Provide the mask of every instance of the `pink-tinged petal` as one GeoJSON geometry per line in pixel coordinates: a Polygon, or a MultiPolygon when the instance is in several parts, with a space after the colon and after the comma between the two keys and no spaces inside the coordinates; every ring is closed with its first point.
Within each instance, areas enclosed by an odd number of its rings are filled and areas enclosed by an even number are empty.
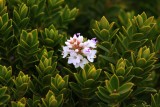
{"type": "Polygon", "coordinates": [[[83,43],[83,36],[79,36],[77,39],[77,41],[81,43],[82,41],[83,43]]]}
{"type": "Polygon", "coordinates": [[[77,39],[77,35],[75,34],[74,33],[73,39],[77,39]]]}
{"type": "Polygon", "coordinates": [[[69,42],[65,42],[66,45],[71,45],[69,42]]]}
{"type": "Polygon", "coordinates": [[[84,45],[85,44],[81,43],[80,42],[79,47],[83,47],[84,45]]]}

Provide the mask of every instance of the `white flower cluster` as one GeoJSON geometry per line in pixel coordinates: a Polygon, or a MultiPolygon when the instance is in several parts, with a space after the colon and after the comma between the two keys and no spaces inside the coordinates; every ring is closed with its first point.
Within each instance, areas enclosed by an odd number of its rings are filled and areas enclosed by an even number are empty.
{"type": "Polygon", "coordinates": [[[76,33],[78,34],[74,34],[73,39],[71,36],[70,39],[65,42],[66,46],[63,46],[63,53],[62,51],[63,58],[68,57],[68,64],[72,64],[76,67],[75,68],[79,67],[83,68],[85,64],[90,63],[88,62],[93,62],[94,60],[95,57],[96,59],[96,53],[97,51],[95,50],[97,41],[96,38],[92,38],[91,40],[84,41],[83,36],[80,35],[80,33],[76,33]]]}

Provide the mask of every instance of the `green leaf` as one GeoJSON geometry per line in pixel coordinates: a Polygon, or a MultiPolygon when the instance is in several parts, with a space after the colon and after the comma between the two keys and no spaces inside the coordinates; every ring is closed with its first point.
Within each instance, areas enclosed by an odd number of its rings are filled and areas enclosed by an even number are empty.
{"type": "Polygon", "coordinates": [[[49,73],[54,72],[52,70],[52,66],[47,66],[45,67],[43,72],[46,73],[51,74],[49,73]]]}
{"type": "Polygon", "coordinates": [[[114,92],[116,93],[111,93],[109,96],[113,99],[117,99],[120,95],[121,94],[114,92]]]}
{"type": "Polygon", "coordinates": [[[119,30],[119,28],[115,29],[112,33],[111,31],[111,35],[110,40],[116,35],[119,30]]]}
{"type": "Polygon", "coordinates": [[[85,81],[84,84],[86,87],[93,87],[95,84],[94,85],[95,81],[96,80],[90,79],[89,79],[85,81]]]}
{"type": "Polygon", "coordinates": [[[51,96],[48,102],[49,102],[49,107],[56,107],[57,105],[57,101],[54,96],[51,96]]]}
{"type": "Polygon", "coordinates": [[[145,32],[146,32],[150,31],[151,27],[149,26],[144,26],[140,28],[140,31],[145,32]]]}
{"type": "Polygon", "coordinates": [[[3,24],[7,22],[8,22],[9,18],[8,17],[8,13],[6,13],[2,16],[3,24]]]}
{"type": "Polygon", "coordinates": [[[147,60],[149,57],[150,53],[150,49],[148,48],[144,50],[142,56],[144,58],[147,60]]]}
{"type": "Polygon", "coordinates": [[[87,75],[85,70],[82,70],[81,73],[81,77],[84,81],[85,80],[87,79],[87,75]]]}
{"type": "Polygon", "coordinates": [[[82,94],[80,90],[81,88],[81,87],[77,85],[77,84],[73,82],[69,82],[69,84],[71,88],[72,89],[77,93],[81,93],[82,94]]]}
{"type": "MultiPolygon", "coordinates": [[[[108,26],[110,26],[108,30],[111,31],[113,27],[115,24],[115,22],[113,22],[108,26]]],[[[118,28],[114,30],[113,32],[116,34],[115,32],[117,32],[117,29],[119,30],[119,28],[118,28]]]]}
{"type": "Polygon", "coordinates": [[[38,39],[38,34],[37,29],[35,29],[31,31],[33,38],[34,41],[32,42],[36,42],[38,39]]]}
{"type": "Polygon", "coordinates": [[[100,31],[101,37],[105,40],[110,40],[110,37],[109,30],[104,29],[100,31]]]}
{"type": "Polygon", "coordinates": [[[4,95],[0,97],[0,105],[2,105],[9,101],[10,97],[9,95],[4,95]]]}
{"type": "Polygon", "coordinates": [[[48,107],[45,101],[46,100],[42,98],[42,99],[43,106],[40,107],[48,107]]]}
{"type": "MultiPolygon", "coordinates": [[[[119,98],[118,99],[119,102],[123,102],[124,100],[128,98],[132,91],[132,88],[131,90],[123,94],[120,94],[119,98]]],[[[133,107],[133,106],[132,105],[132,107],[133,107]]]]}
{"type": "Polygon", "coordinates": [[[154,16],[150,17],[142,24],[146,26],[147,26],[151,24],[153,22],[154,16]]]}
{"type": "Polygon", "coordinates": [[[50,74],[45,74],[47,75],[43,76],[43,79],[41,79],[43,84],[48,85],[50,84],[51,78],[52,75],[50,74]]]}
{"type": "Polygon", "coordinates": [[[133,41],[129,43],[128,48],[132,50],[134,50],[140,47],[141,46],[141,42],[139,41],[133,41]]]}
{"type": "Polygon", "coordinates": [[[104,41],[104,40],[101,36],[99,31],[96,30],[98,29],[92,29],[94,33],[97,37],[99,39],[102,41],[104,41]]]}
{"type": "Polygon", "coordinates": [[[72,75],[73,75],[73,73],[69,68],[65,67],[64,66],[62,72],[72,75]]]}
{"type": "Polygon", "coordinates": [[[109,81],[113,89],[112,91],[117,90],[119,87],[119,81],[118,77],[114,74],[110,79],[109,81]]]}
{"type": "Polygon", "coordinates": [[[129,91],[130,91],[134,84],[130,82],[126,83],[119,87],[118,92],[121,94],[123,94],[129,91]]]}
{"type": "Polygon", "coordinates": [[[7,35],[7,36],[3,38],[7,39],[11,36],[8,35],[12,32],[13,28],[12,22],[14,22],[10,19],[8,22],[8,27],[6,28],[4,33],[3,34],[7,35]]]}
{"type": "Polygon", "coordinates": [[[57,40],[55,40],[53,46],[54,47],[58,45],[61,41],[63,37],[61,36],[57,38],[59,39],[57,40]]]}
{"type": "Polygon", "coordinates": [[[18,91],[20,91],[24,94],[25,94],[28,88],[28,83],[24,83],[16,88],[18,88],[18,91]]]}
{"type": "Polygon", "coordinates": [[[92,30],[95,30],[100,31],[98,21],[92,21],[91,24],[92,30]]]}
{"type": "Polygon", "coordinates": [[[46,100],[49,101],[50,97],[54,96],[54,93],[50,90],[49,90],[46,96],[46,100]]]}
{"type": "Polygon", "coordinates": [[[20,16],[22,19],[26,17],[28,12],[28,6],[27,8],[26,4],[22,4],[20,10],[20,16]]]}
{"type": "Polygon", "coordinates": [[[153,95],[151,95],[151,107],[158,107],[153,95]]]}
{"type": "Polygon", "coordinates": [[[108,31],[109,27],[109,23],[107,19],[103,16],[101,19],[99,24],[101,25],[99,25],[101,30],[103,29],[107,29],[108,31]]]}
{"type": "Polygon", "coordinates": [[[59,92],[58,88],[55,83],[54,80],[56,80],[52,77],[50,78],[52,78],[51,82],[52,80],[51,84],[51,88],[54,93],[59,92]]]}
{"type": "Polygon", "coordinates": [[[137,19],[138,23],[140,27],[143,25],[143,19],[140,14],[139,16],[138,14],[137,19]]]}
{"type": "Polygon", "coordinates": [[[131,41],[131,37],[128,33],[127,29],[123,26],[122,27],[123,31],[123,35],[125,35],[129,41],[130,39],[131,41]]]}
{"type": "Polygon", "coordinates": [[[22,39],[21,42],[22,48],[23,46],[25,50],[26,48],[26,50],[30,48],[30,46],[26,43],[27,42],[22,39]]]}
{"type": "Polygon", "coordinates": [[[160,51],[160,35],[159,35],[156,40],[155,47],[155,51],[158,51],[156,52],[160,51]]]}
{"type": "Polygon", "coordinates": [[[76,80],[79,84],[83,85],[83,81],[84,82],[82,77],[80,77],[80,75],[76,73],[74,73],[74,76],[76,80]]]}
{"type": "Polygon", "coordinates": [[[64,99],[63,98],[63,94],[60,95],[56,98],[58,102],[57,105],[57,107],[59,107],[62,103],[64,99]]]}
{"type": "Polygon", "coordinates": [[[88,64],[86,64],[85,66],[84,64],[84,69],[88,74],[88,71],[91,71],[89,70],[93,68],[88,64]]]}
{"type": "Polygon", "coordinates": [[[118,40],[122,46],[125,50],[128,50],[126,45],[126,44],[128,44],[121,39],[125,37],[122,36],[125,36],[121,33],[120,32],[118,36],[116,33],[116,36],[118,40]],[[120,37],[121,36],[123,37],[120,37]]]}
{"type": "Polygon", "coordinates": [[[101,94],[104,98],[109,99],[110,99],[109,94],[107,91],[107,89],[103,88],[105,87],[99,86],[98,89],[99,94],[101,94]]]}
{"type": "Polygon", "coordinates": [[[98,69],[95,71],[96,73],[95,77],[94,75],[94,80],[97,80],[99,77],[101,73],[102,69],[98,69]]]}
{"type": "Polygon", "coordinates": [[[107,103],[109,103],[109,100],[105,97],[99,92],[96,92],[96,94],[98,97],[98,98],[107,103]]]}
{"type": "Polygon", "coordinates": [[[133,96],[137,96],[136,95],[144,93],[146,89],[146,87],[138,87],[137,90],[136,88],[132,94],[133,96]]]}
{"type": "Polygon", "coordinates": [[[84,97],[85,99],[91,99],[91,98],[89,98],[89,96],[85,95],[88,94],[89,95],[89,94],[92,94],[91,96],[93,95],[94,96],[93,94],[94,94],[95,91],[95,88],[94,89],[93,88],[83,88],[81,90],[83,94],[81,95],[82,96],[82,98],[84,97]],[[84,96],[83,95],[84,95],[84,96]]]}
{"type": "Polygon", "coordinates": [[[73,8],[70,13],[70,18],[75,18],[78,12],[78,9],[77,8],[73,8]]]}
{"type": "Polygon", "coordinates": [[[137,59],[141,58],[142,56],[142,48],[140,48],[138,52],[137,59]]]}
{"type": "Polygon", "coordinates": [[[2,27],[3,23],[2,17],[0,17],[0,27],[2,27]]]}
{"type": "Polygon", "coordinates": [[[103,46],[98,44],[97,47],[103,50],[108,53],[109,53],[109,50],[103,46]]]}
{"type": "Polygon", "coordinates": [[[64,87],[65,83],[66,82],[62,79],[58,84],[58,88],[61,89],[64,87]]]}
{"type": "Polygon", "coordinates": [[[46,38],[45,41],[46,44],[50,46],[52,46],[54,44],[54,40],[50,39],[51,38],[46,38]]]}
{"type": "Polygon", "coordinates": [[[23,39],[21,40],[26,40],[26,39],[28,35],[27,31],[23,30],[22,31],[20,40],[23,39]]]}
{"type": "Polygon", "coordinates": [[[13,13],[13,17],[15,22],[18,23],[22,20],[21,19],[20,16],[16,10],[14,10],[13,13]]]}
{"type": "Polygon", "coordinates": [[[7,29],[8,23],[7,21],[6,23],[4,23],[2,27],[1,26],[0,31],[5,31],[7,29]]]}
{"type": "Polygon", "coordinates": [[[101,55],[98,56],[108,61],[110,62],[108,63],[112,63],[115,64],[116,61],[115,60],[113,57],[109,57],[101,55]]]}
{"type": "Polygon", "coordinates": [[[147,62],[145,58],[141,58],[137,60],[137,66],[140,67],[145,66],[146,62],[147,62]]]}
{"type": "Polygon", "coordinates": [[[30,19],[27,17],[23,19],[22,19],[19,25],[22,29],[23,28],[27,26],[29,22],[30,19]]]}
{"type": "Polygon", "coordinates": [[[144,70],[142,68],[138,67],[133,67],[131,71],[131,74],[139,76],[137,75],[140,75],[144,73],[144,70]]]}
{"type": "Polygon", "coordinates": [[[145,22],[147,20],[147,16],[145,12],[144,11],[141,15],[141,16],[145,22]]]}
{"type": "Polygon", "coordinates": [[[142,33],[136,33],[132,35],[132,40],[137,41],[141,40],[146,37],[145,36],[143,33],[142,33]]]}
{"type": "Polygon", "coordinates": [[[10,80],[12,76],[12,71],[8,71],[5,76],[6,80],[10,80]]]}
{"type": "Polygon", "coordinates": [[[6,93],[7,89],[7,87],[3,87],[1,88],[0,89],[0,96],[2,96],[6,93]]]}
{"type": "Polygon", "coordinates": [[[127,76],[131,71],[133,67],[134,66],[130,66],[126,68],[128,69],[125,70],[125,75],[127,76]]]}
{"type": "Polygon", "coordinates": [[[113,89],[114,90],[109,81],[107,80],[105,80],[105,85],[107,86],[105,86],[108,92],[111,93],[112,93],[113,89]]]}
{"type": "Polygon", "coordinates": [[[116,70],[116,74],[119,75],[124,75],[125,73],[125,69],[121,67],[120,67],[116,70]]]}

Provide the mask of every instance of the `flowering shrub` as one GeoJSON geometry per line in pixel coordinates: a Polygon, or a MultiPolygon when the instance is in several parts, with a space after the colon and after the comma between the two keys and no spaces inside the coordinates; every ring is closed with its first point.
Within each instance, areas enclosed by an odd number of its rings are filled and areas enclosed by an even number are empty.
{"type": "Polygon", "coordinates": [[[123,1],[119,0],[83,0],[79,1],[73,0],[0,0],[0,106],[5,107],[160,107],[160,93],[159,89],[160,69],[160,39],[159,0],[141,1],[136,0],[132,1],[127,0],[123,1]]]}
{"type": "Polygon", "coordinates": [[[68,46],[63,46],[63,58],[67,57],[69,55],[68,59],[68,63],[71,64],[72,64],[76,67],[75,68],[79,67],[83,68],[85,64],[87,64],[89,62],[93,62],[94,60],[95,57],[96,59],[96,53],[97,51],[93,49],[96,48],[96,44],[97,42],[96,38],[94,38],[90,40],[88,40],[84,42],[83,38],[84,37],[79,34],[81,33],[76,33],[78,34],[74,34],[73,38],[70,38],[70,40],[66,40],[68,41],[64,43],[68,46]]]}

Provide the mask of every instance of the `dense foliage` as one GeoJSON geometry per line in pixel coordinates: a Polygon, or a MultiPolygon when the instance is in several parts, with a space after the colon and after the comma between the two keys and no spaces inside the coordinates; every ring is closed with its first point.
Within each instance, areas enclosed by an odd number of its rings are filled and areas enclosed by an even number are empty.
{"type": "MultiPolygon", "coordinates": [[[[148,0],[143,1],[133,0],[82,0],[81,1],[75,0],[0,0],[0,106],[5,107],[87,107],[160,107],[160,92],[159,90],[160,86],[159,82],[160,78],[159,67],[160,69],[160,21],[159,17],[160,15],[159,0],[152,1],[148,0]],[[86,57],[92,58],[85,66],[76,68],[73,64],[68,64],[68,58],[63,58],[62,51],[66,41],[76,33],[81,33],[84,39],[89,40],[92,38],[96,38],[96,52],[94,45],[94,50],[96,53],[96,57],[93,62],[93,57],[87,54],[86,57]]],[[[90,50],[92,50],[93,46],[89,46],[90,50]]]]}

